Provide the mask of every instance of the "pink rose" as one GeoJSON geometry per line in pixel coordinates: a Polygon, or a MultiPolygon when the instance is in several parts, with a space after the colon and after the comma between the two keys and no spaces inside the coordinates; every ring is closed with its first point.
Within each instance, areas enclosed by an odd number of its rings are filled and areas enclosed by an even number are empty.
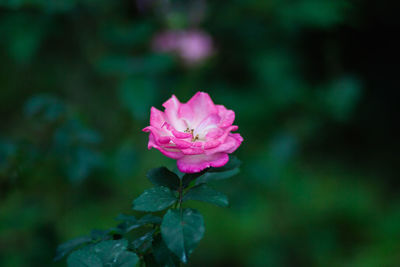
{"type": "Polygon", "coordinates": [[[231,131],[236,131],[239,126],[232,125],[235,119],[235,115],[234,111],[226,109],[223,105],[215,105],[208,94],[203,92],[198,92],[186,103],[181,103],[174,95],[162,105],[166,110],[163,112],[153,107],[151,108],[150,125],[142,130],[145,132],[150,132],[148,146],[149,150],[153,147],[159,150],[166,156],[177,160],[177,165],[179,170],[186,173],[192,173],[199,172],[208,167],[220,167],[226,164],[229,160],[228,154],[233,153],[240,145],[243,139],[239,133],[231,133],[231,131]]]}

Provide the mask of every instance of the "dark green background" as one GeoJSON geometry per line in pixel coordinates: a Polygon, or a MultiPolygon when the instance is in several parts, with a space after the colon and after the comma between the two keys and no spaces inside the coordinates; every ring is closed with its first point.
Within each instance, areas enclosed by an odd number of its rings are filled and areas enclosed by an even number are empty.
{"type": "MultiPolygon", "coordinates": [[[[236,111],[236,123],[245,141],[235,154],[243,161],[240,175],[214,185],[229,196],[232,207],[224,209],[203,204],[190,203],[205,215],[206,235],[192,256],[189,266],[400,266],[400,207],[398,107],[399,72],[398,9],[387,1],[309,0],[257,0],[207,1],[203,20],[194,26],[192,16],[201,13],[192,6],[193,1],[158,1],[141,11],[134,1],[100,0],[0,0],[0,266],[51,266],[57,244],[87,233],[94,228],[105,229],[115,225],[115,215],[130,212],[131,201],[150,185],[145,176],[146,170],[162,165],[174,168],[175,162],[155,150],[147,151],[147,135],[140,130],[148,124],[150,106],[159,107],[172,93],[185,102],[198,90],[207,91],[216,102],[236,111]],[[187,67],[174,56],[154,53],[151,49],[151,38],[164,29],[200,27],[212,36],[217,50],[210,59],[195,67],[187,67]]],[[[64,261],[53,265],[65,266],[64,261]]]]}

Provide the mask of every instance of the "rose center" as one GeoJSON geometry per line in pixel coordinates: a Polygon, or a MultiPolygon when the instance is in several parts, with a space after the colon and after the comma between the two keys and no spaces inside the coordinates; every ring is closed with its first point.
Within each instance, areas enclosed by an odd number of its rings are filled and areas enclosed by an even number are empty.
{"type": "Polygon", "coordinates": [[[187,129],[183,132],[190,133],[192,137],[191,141],[193,142],[200,141],[206,141],[206,136],[209,131],[214,128],[216,128],[218,123],[220,119],[220,117],[215,115],[211,115],[203,119],[199,122],[198,121],[194,121],[190,122],[185,120],[184,121],[186,128],[187,129]]]}
{"type": "Polygon", "coordinates": [[[189,129],[189,127],[183,132],[187,133],[191,133],[192,137],[191,141],[194,142],[199,140],[200,138],[199,139],[199,134],[194,135],[194,129],[189,129]]]}

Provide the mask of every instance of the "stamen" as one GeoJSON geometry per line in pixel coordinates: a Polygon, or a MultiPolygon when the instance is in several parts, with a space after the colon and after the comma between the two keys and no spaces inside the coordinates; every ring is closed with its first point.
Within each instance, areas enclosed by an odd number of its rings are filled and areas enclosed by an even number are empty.
{"type": "Polygon", "coordinates": [[[194,136],[194,129],[190,129],[188,126],[185,131],[184,129],[185,134],[186,133],[191,133],[192,137],[192,140],[190,141],[194,142],[198,140],[199,139],[199,135],[197,134],[198,135],[194,136]]]}
{"type": "Polygon", "coordinates": [[[194,142],[198,140],[199,139],[199,135],[195,135],[197,136],[193,137],[191,141],[194,142]]]}

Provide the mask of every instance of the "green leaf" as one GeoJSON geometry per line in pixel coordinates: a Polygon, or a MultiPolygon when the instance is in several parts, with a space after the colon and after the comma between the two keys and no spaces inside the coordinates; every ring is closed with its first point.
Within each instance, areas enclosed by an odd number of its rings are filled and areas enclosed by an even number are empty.
{"type": "Polygon", "coordinates": [[[145,215],[139,219],[139,223],[146,224],[161,224],[162,220],[162,218],[161,217],[150,214],[147,214],[145,215]]]}
{"type": "Polygon", "coordinates": [[[114,267],[126,267],[135,266],[139,260],[138,256],[134,253],[127,251],[128,240],[122,239],[120,240],[113,240],[103,241],[94,245],[86,247],[80,250],[76,251],[70,255],[67,261],[69,267],[88,267],[86,266],[95,267],[101,267],[105,266],[114,267]]]}
{"type": "Polygon", "coordinates": [[[66,108],[63,102],[56,98],[50,95],[46,95],[42,94],[43,95],[37,95],[29,99],[26,103],[24,107],[24,111],[25,115],[29,118],[39,118],[45,121],[51,122],[59,119],[66,113],[66,108]]]}
{"type": "Polygon", "coordinates": [[[137,228],[143,225],[143,224],[138,221],[134,216],[122,214],[119,214],[115,220],[124,221],[118,225],[116,230],[121,234],[125,234],[131,231],[132,230],[137,228]]]}
{"type": "Polygon", "coordinates": [[[189,186],[191,182],[198,178],[199,177],[205,174],[208,170],[209,169],[206,169],[202,171],[197,173],[189,173],[184,175],[182,179],[182,186],[185,188],[189,186]]]}
{"type": "Polygon", "coordinates": [[[361,96],[362,89],[360,81],[352,77],[343,76],[332,82],[332,83],[327,90],[321,90],[321,94],[323,106],[334,118],[340,121],[344,121],[348,119],[351,115],[353,110],[361,96]]]}
{"type": "Polygon", "coordinates": [[[56,251],[56,255],[54,259],[54,261],[57,261],[61,259],[75,249],[81,245],[85,244],[86,243],[91,242],[92,239],[91,238],[87,236],[82,236],[84,237],[79,237],[68,241],[58,246],[56,251]]]}
{"type": "Polygon", "coordinates": [[[178,189],[180,184],[180,180],[178,176],[174,173],[170,171],[165,167],[161,167],[159,168],[155,168],[150,170],[147,174],[148,179],[156,186],[164,186],[169,188],[173,190],[177,190],[178,189]]]}
{"type": "Polygon", "coordinates": [[[122,252],[126,251],[128,244],[127,240],[123,239],[119,240],[111,240],[103,241],[94,245],[91,249],[102,261],[105,264],[112,263],[122,252]]]}
{"type": "Polygon", "coordinates": [[[153,251],[154,257],[159,266],[168,267],[174,267],[179,266],[179,260],[176,255],[171,252],[165,244],[161,237],[159,235],[155,237],[155,238],[152,245],[152,249],[153,251]]]}
{"type": "Polygon", "coordinates": [[[137,220],[134,216],[122,214],[119,214],[116,219],[117,220],[124,221],[118,225],[116,229],[114,229],[117,233],[124,234],[128,233],[134,229],[138,228],[147,224],[161,224],[162,218],[159,217],[151,214],[148,214],[137,220]]]}
{"type": "Polygon", "coordinates": [[[158,211],[165,209],[175,203],[177,199],[173,192],[167,187],[160,186],[143,191],[145,192],[133,201],[133,210],[153,212],[158,211]]]}
{"type": "Polygon", "coordinates": [[[222,207],[226,207],[229,205],[228,198],[223,194],[209,187],[204,184],[199,185],[192,188],[184,195],[183,200],[184,201],[190,200],[194,200],[206,202],[214,204],[222,207]]]}
{"type": "Polygon", "coordinates": [[[235,157],[236,156],[231,156],[229,162],[225,166],[217,168],[208,168],[198,173],[185,174],[182,179],[183,180],[182,184],[184,188],[188,187],[192,181],[196,180],[195,184],[197,185],[203,183],[210,181],[220,180],[229,178],[237,174],[240,170],[238,168],[242,162],[235,157]]]}
{"type": "Polygon", "coordinates": [[[138,223],[134,223],[126,221],[121,223],[116,227],[115,232],[116,232],[122,235],[123,235],[135,229],[141,227],[139,226],[143,226],[142,225],[138,223]]]}
{"type": "Polygon", "coordinates": [[[238,158],[234,156],[230,156],[230,158],[227,164],[221,167],[217,168],[211,168],[207,171],[212,172],[224,172],[230,170],[236,169],[236,168],[240,167],[241,163],[241,162],[238,158]]]}
{"type": "Polygon", "coordinates": [[[127,251],[123,251],[118,257],[118,259],[115,265],[106,265],[104,266],[122,267],[132,267],[136,265],[139,261],[139,258],[135,253],[127,251]]]}
{"type": "Polygon", "coordinates": [[[150,231],[132,241],[132,244],[135,249],[140,251],[143,252],[147,251],[147,249],[151,247],[151,244],[153,240],[153,235],[155,231],[155,229],[154,229],[150,231]]]}
{"type": "Polygon", "coordinates": [[[230,156],[230,159],[228,163],[222,167],[216,168],[210,168],[197,179],[195,184],[197,185],[211,181],[215,181],[220,180],[227,179],[239,173],[239,166],[241,165],[241,161],[234,156],[230,156]]]}
{"type": "Polygon", "coordinates": [[[163,239],[167,246],[182,262],[186,263],[189,256],[202,238],[204,234],[205,230],[203,218],[201,214],[196,210],[187,208],[189,209],[184,209],[181,215],[179,210],[175,210],[170,209],[165,215],[162,222],[161,227],[161,232],[163,239]]]}
{"type": "Polygon", "coordinates": [[[177,175],[180,180],[182,180],[182,179],[185,174],[186,173],[181,172],[177,167],[176,164],[174,168],[173,167],[173,172],[177,175]]]}
{"type": "Polygon", "coordinates": [[[103,267],[103,265],[101,259],[88,248],[83,248],[85,249],[78,250],[74,252],[68,257],[67,262],[68,267],[89,267],[87,266],[94,267],[103,267]]]}
{"type": "Polygon", "coordinates": [[[108,238],[109,236],[110,230],[101,230],[95,229],[91,231],[90,235],[93,241],[94,240],[103,240],[108,238]]]}
{"type": "Polygon", "coordinates": [[[199,177],[196,181],[196,185],[202,184],[203,183],[207,183],[207,182],[220,180],[227,179],[239,173],[240,170],[237,168],[235,169],[229,170],[221,172],[208,172],[199,177]]]}

